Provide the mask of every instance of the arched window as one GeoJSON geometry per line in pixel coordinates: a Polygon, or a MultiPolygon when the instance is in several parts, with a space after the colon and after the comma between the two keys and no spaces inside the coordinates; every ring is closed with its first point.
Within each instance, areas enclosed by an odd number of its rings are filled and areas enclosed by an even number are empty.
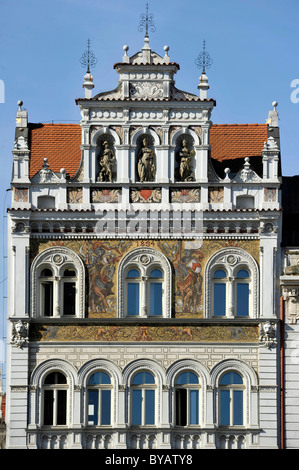
{"type": "Polygon", "coordinates": [[[88,399],[88,424],[91,425],[106,426],[111,425],[111,389],[112,389],[110,376],[106,372],[98,371],[93,374],[89,379],[87,387],[88,399]]]}
{"type": "Polygon", "coordinates": [[[162,316],[163,312],[162,298],[163,294],[163,270],[156,268],[151,270],[148,283],[148,291],[149,289],[148,295],[150,311],[150,316],[162,316]]]}
{"type": "Polygon", "coordinates": [[[49,373],[45,378],[43,386],[43,424],[46,426],[62,426],[67,424],[67,393],[68,387],[67,380],[64,374],[60,372],[55,371],[49,373]]]}
{"type": "Polygon", "coordinates": [[[150,372],[146,371],[141,371],[136,374],[133,378],[131,386],[132,399],[131,400],[131,424],[134,426],[146,426],[155,425],[155,388],[156,388],[154,376],[150,372]]]}
{"type": "Polygon", "coordinates": [[[127,316],[136,316],[140,314],[140,288],[141,278],[139,270],[135,268],[128,270],[127,279],[127,316]]]}
{"type": "Polygon", "coordinates": [[[85,288],[84,267],[82,260],[73,252],[67,248],[57,246],[45,250],[38,255],[34,260],[31,267],[31,311],[32,317],[49,316],[57,317],[64,316],[69,316],[84,317],[84,311],[85,288]]]}
{"type": "Polygon", "coordinates": [[[247,317],[256,318],[258,315],[258,292],[259,288],[258,279],[258,269],[256,261],[246,251],[236,248],[232,249],[223,249],[213,255],[207,263],[205,271],[205,315],[211,317],[247,317]]]}
{"type": "Polygon", "coordinates": [[[249,292],[250,275],[248,269],[240,269],[237,273],[235,284],[235,288],[236,290],[235,294],[236,300],[236,316],[249,316],[249,292]]]}
{"type": "Polygon", "coordinates": [[[213,310],[214,316],[226,316],[226,302],[227,296],[226,292],[227,288],[227,274],[225,270],[221,269],[217,269],[213,276],[213,310]]]}
{"type": "Polygon", "coordinates": [[[171,317],[171,268],[169,262],[165,256],[156,250],[149,248],[140,248],[128,253],[122,260],[119,266],[118,277],[118,315],[121,317],[127,316],[144,317],[171,317]]]}
{"type": "Polygon", "coordinates": [[[41,270],[39,280],[40,302],[39,308],[40,306],[40,311],[42,316],[53,316],[53,285],[54,281],[53,272],[50,268],[45,268],[41,270]]]}
{"type": "Polygon", "coordinates": [[[219,387],[219,401],[220,417],[219,422],[220,426],[243,426],[243,422],[244,394],[244,388],[243,380],[242,376],[238,373],[234,371],[227,372],[221,377],[219,387]]]}
{"type": "Polygon", "coordinates": [[[179,374],[175,382],[175,424],[178,426],[188,426],[199,425],[199,381],[197,375],[193,372],[189,371],[185,371],[179,374]]]}
{"type": "Polygon", "coordinates": [[[76,271],[73,267],[69,267],[64,269],[63,273],[62,284],[63,294],[62,292],[63,300],[63,315],[76,315],[76,286],[77,280],[76,271]]]}

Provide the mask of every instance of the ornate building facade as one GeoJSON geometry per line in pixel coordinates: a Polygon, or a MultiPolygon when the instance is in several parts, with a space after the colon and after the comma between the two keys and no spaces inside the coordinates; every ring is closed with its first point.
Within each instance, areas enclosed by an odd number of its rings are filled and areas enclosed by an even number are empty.
{"type": "Polygon", "coordinates": [[[137,449],[276,448],[280,445],[280,305],[279,283],[281,250],[281,186],[278,120],[275,102],[266,124],[214,125],[211,120],[215,100],[208,98],[208,78],[204,72],[198,82],[199,95],[177,90],[174,77],[180,66],[170,60],[168,46],[161,55],[151,51],[147,34],[141,51],[131,56],[126,45],[122,61],[113,66],[119,77],[117,89],[93,95],[93,77],[88,69],[84,79],[84,97],[76,100],[81,116],[80,124],[31,124],[19,101],[13,158],[12,201],[9,211],[8,282],[7,448],[137,449]]]}

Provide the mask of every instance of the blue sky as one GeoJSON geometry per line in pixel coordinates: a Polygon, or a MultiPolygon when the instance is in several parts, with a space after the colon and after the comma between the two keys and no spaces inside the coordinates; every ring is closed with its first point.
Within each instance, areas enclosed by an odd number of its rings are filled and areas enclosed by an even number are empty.
{"type": "MultiPolygon", "coordinates": [[[[194,63],[205,39],[213,64],[208,73],[210,86],[209,97],[216,99],[217,104],[211,120],[216,123],[265,123],[274,100],[278,101],[282,154],[282,169],[285,176],[299,174],[299,134],[298,130],[299,104],[291,101],[291,92],[297,99],[296,89],[291,88],[292,81],[298,79],[299,85],[299,0],[211,0],[207,2],[196,0],[148,0],[150,12],[154,15],[156,31],[150,34],[150,47],[162,55],[164,45],[168,44],[170,59],[181,64],[176,81],[177,88],[196,93],[200,72],[194,63]]],[[[99,62],[93,70],[95,93],[112,89],[117,85],[117,75],[112,66],[123,58],[123,44],[129,45],[129,56],[142,48],[144,34],[138,31],[140,15],[145,12],[146,1],[134,0],[10,0],[0,0],[0,79],[5,88],[4,103],[0,103],[0,150],[1,232],[3,237],[4,208],[9,204],[10,196],[6,191],[10,184],[15,123],[18,99],[23,101],[31,122],[79,122],[80,116],[74,99],[84,96],[82,87],[84,72],[79,59],[86,48],[87,38],[91,39],[91,47],[99,62]]],[[[5,277],[5,270],[2,266],[3,250],[1,246],[0,281],[5,277]]]]}

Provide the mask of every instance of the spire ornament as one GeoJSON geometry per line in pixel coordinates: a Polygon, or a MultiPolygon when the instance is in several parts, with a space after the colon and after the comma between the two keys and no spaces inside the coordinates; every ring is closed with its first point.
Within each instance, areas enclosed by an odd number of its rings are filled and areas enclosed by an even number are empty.
{"type": "Polygon", "coordinates": [[[94,68],[98,61],[93,52],[90,48],[90,39],[88,39],[87,45],[87,49],[83,54],[80,60],[82,67],[87,67],[86,73],[90,73],[90,68],[94,68]]]}
{"type": "Polygon", "coordinates": [[[146,3],[146,12],[145,14],[141,14],[141,19],[139,24],[138,31],[142,32],[145,28],[145,37],[148,37],[149,28],[151,32],[155,32],[156,30],[156,28],[153,19],[154,15],[148,12],[148,3],[146,3]]]}
{"type": "Polygon", "coordinates": [[[204,39],[203,44],[203,49],[201,53],[200,53],[195,61],[196,64],[198,68],[202,68],[202,74],[204,74],[206,73],[206,69],[209,69],[211,66],[213,62],[209,54],[206,50],[206,42],[204,39]]]}

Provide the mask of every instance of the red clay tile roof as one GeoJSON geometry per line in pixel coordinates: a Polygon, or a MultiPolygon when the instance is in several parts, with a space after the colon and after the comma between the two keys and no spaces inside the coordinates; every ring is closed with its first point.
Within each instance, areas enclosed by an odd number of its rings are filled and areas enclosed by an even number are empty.
{"type": "MultiPolygon", "coordinates": [[[[30,161],[30,179],[42,168],[44,158],[48,158],[49,168],[55,172],[59,172],[61,168],[65,168],[70,177],[74,177],[79,168],[81,157],[81,128],[79,124],[30,124],[30,148],[31,152],[30,161]]],[[[219,162],[232,159],[261,156],[261,152],[267,139],[267,124],[212,124],[210,135],[211,151],[211,157],[219,162]]]]}
{"type": "Polygon", "coordinates": [[[217,161],[221,161],[229,159],[233,159],[249,157],[261,156],[261,152],[263,148],[264,144],[267,140],[268,124],[213,124],[210,133],[211,157],[217,161]]]}
{"type": "Polygon", "coordinates": [[[31,179],[42,168],[44,158],[48,158],[49,168],[55,172],[59,172],[61,168],[65,168],[70,177],[73,178],[78,170],[81,159],[81,128],[79,124],[30,124],[30,163],[29,174],[31,179]]]}

